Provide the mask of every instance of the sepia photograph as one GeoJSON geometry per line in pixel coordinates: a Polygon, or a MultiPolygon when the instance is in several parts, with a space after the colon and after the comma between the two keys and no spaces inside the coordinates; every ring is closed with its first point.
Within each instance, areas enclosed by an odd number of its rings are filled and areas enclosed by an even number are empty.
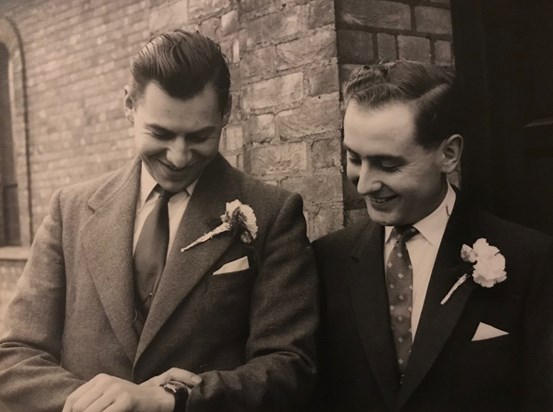
{"type": "Polygon", "coordinates": [[[0,0],[0,412],[553,412],[553,0],[0,0]]]}

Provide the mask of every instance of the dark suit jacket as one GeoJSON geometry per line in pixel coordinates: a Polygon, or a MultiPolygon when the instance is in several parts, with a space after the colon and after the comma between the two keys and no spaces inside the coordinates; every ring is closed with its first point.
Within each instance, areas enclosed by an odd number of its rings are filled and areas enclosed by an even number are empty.
{"type": "Polygon", "coordinates": [[[322,281],[321,385],[319,398],[322,410],[351,412],[404,411],[553,411],[553,243],[550,237],[471,208],[459,197],[444,234],[432,274],[403,384],[399,384],[390,324],[383,261],[383,227],[372,222],[342,230],[316,241],[314,247],[322,281]],[[473,268],[459,257],[463,243],[471,246],[479,238],[486,238],[491,245],[497,246],[506,259],[507,280],[489,289],[479,286],[470,278],[456,291],[444,306],[440,302],[460,276],[473,268]],[[471,341],[480,322],[507,331],[508,335],[480,341],[471,341]]]}
{"type": "Polygon", "coordinates": [[[316,275],[312,253],[306,236],[300,196],[256,181],[233,168],[219,155],[208,167],[197,184],[179,228],[141,336],[137,336],[132,326],[133,302],[132,245],[137,194],[139,190],[140,162],[136,161],[111,175],[60,190],[53,196],[50,211],[36,235],[28,263],[19,283],[15,298],[8,309],[5,328],[0,343],[0,399],[15,411],[60,411],[68,395],[85,381],[100,373],[106,373],[139,383],[172,367],[184,368],[201,375],[203,382],[193,390],[188,402],[188,411],[287,411],[302,403],[310,393],[315,379],[314,352],[314,334],[318,319],[316,275]],[[248,246],[226,232],[185,252],[179,250],[218,225],[227,203],[236,199],[251,206],[256,214],[259,229],[257,239],[248,246]],[[240,272],[212,275],[221,265],[248,255],[250,268],[240,272]]]}

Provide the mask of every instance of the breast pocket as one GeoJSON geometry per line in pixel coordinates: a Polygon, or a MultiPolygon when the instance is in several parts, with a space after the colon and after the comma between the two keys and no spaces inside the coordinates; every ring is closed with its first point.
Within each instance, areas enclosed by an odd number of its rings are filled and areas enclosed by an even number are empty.
{"type": "Polygon", "coordinates": [[[255,272],[251,267],[249,269],[217,275],[211,275],[207,283],[207,292],[204,312],[209,320],[209,322],[220,335],[225,335],[229,338],[247,335],[248,329],[252,296],[255,279],[255,272]]]}

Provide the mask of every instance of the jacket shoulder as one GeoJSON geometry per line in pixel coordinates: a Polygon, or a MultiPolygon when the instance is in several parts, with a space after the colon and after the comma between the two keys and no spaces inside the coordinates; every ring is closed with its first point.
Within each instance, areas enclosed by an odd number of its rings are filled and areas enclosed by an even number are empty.
{"type": "Polygon", "coordinates": [[[367,219],[367,220],[331,233],[317,239],[312,243],[316,254],[320,257],[342,255],[349,255],[352,251],[359,238],[364,230],[373,223],[367,219]]]}
{"type": "Polygon", "coordinates": [[[508,247],[514,251],[522,253],[528,250],[532,250],[538,253],[544,253],[553,246],[553,237],[545,234],[539,231],[502,218],[485,211],[479,210],[476,214],[473,224],[475,228],[478,228],[484,234],[489,234],[490,238],[490,243],[496,243],[508,247]]]}
{"type": "Polygon", "coordinates": [[[62,187],[57,190],[52,198],[59,196],[59,201],[64,205],[80,205],[88,203],[92,199],[100,193],[102,198],[115,195],[119,193],[119,189],[133,177],[137,177],[136,168],[141,164],[137,161],[133,161],[118,169],[90,179],[85,181],[72,184],[62,187]]]}

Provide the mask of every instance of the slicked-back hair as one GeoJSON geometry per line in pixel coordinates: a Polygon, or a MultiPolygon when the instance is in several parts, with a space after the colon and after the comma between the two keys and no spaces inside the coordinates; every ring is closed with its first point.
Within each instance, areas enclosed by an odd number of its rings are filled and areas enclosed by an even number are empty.
{"type": "Polygon", "coordinates": [[[176,29],[152,37],[148,42],[131,60],[131,80],[130,95],[133,100],[137,100],[142,97],[147,84],[154,82],[172,97],[185,100],[194,97],[203,91],[206,86],[211,83],[217,92],[219,107],[223,114],[231,108],[227,108],[230,85],[230,75],[226,59],[221,50],[219,45],[207,37],[197,32],[192,32],[176,29]]]}
{"type": "Polygon", "coordinates": [[[368,109],[376,109],[392,103],[404,103],[409,105],[413,111],[415,120],[416,134],[415,138],[417,142],[427,149],[436,147],[444,140],[454,134],[460,133],[458,116],[454,93],[454,76],[452,71],[443,67],[407,60],[399,60],[392,62],[382,63],[363,67],[353,74],[346,84],[345,89],[345,97],[346,107],[353,99],[359,105],[368,109]]]}

